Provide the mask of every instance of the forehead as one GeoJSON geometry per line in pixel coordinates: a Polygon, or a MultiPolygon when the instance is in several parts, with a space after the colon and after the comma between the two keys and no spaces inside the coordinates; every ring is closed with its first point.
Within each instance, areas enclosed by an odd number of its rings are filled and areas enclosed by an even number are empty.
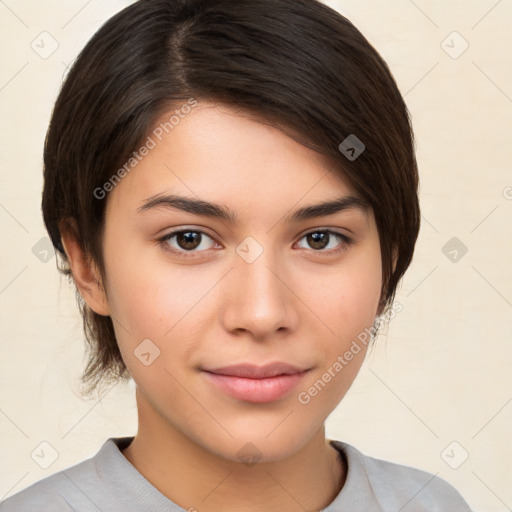
{"type": "Polygon", "coordinates": [[[196,107],[173,124],[164,125],[173,115],[174,109],[162,116],[156,126],[165,128],[149,133],[151,149],[110,193],[108,208],[139,208],[147,199],[163,193],[172,193],[205,199],[230,205],[232,210],[249,210],[256,212],[264,208],[275,210],[300,203],[312,203],[345,195],[355,195],[348,182],[326,157],[302,145],[265,120],[226,106],[201,100],[196,107]]]}

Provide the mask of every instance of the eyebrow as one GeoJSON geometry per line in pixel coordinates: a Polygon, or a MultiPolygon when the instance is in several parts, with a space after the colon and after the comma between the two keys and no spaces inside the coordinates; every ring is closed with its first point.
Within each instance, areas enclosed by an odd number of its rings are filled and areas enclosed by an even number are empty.
{"type": "MultiPolygon", "coordinates": [[[[173,194],[167,194],[165,195],[158,195],[148,198],[143,205],[138,208],[137,212],[142,212],[158,208],[166,208],[219,219],[227,222],[231,224],[236,224],[237,220],[236,214],[227,207],[203,200],[180,196],[173,194]]],[[[352,209],[356,209],[366,214],[368,213],[368,204],[360,198],[352,195],[348,195],[325,202],[300,208],[284,219],[289,223],[297,223],[309,219],[325,216],[332,215],[341,211],[352,209]]]]}

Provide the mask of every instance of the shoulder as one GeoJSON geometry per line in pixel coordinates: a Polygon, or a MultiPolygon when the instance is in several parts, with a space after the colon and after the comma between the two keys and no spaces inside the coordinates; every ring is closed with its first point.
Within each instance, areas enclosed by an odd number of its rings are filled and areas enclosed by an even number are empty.
{"type": "Polygon", "coordinates": [[[85,512],[92,511],[98,512],[97,492],[102,486],[101,478],[97,470],[98,455],[106,450],[109,444],[108,440],[97,455],[36,482],[28,487],[0,502],[0,512],[26,512],[30,511],[47,512],[72,512],[78,510],[85,512]]]}
{"type": "Polygon", "coordinates": [[[438,476],[415,468],[367,456],[351,445],[338,441],[332,441],[333,445],[347,457],[348,466],[347,483],[358,481],[359,486],[362,479],[366,479],[367,492],[371,493],[383,512],[400,510],[404,512],[471,512],[470,508],[458,491],[447,482],[438,476]]]}
{"type": "Polygon", "coordinates": [[[37,482],[8,498],[0,502],[0,512],[26,512],[32,510],[36,510],[39,512],[71,512],[76,510],[76,488],[74,492],[72,488],[73,484],[71,479],[67,477],[67,472],[72,472],[77,470],[82,474],[84,468],[83,463],[77,465],[49,476],[37,482]],[[69,500],[69,496],[74,496],[72,504],[69,500]]]}

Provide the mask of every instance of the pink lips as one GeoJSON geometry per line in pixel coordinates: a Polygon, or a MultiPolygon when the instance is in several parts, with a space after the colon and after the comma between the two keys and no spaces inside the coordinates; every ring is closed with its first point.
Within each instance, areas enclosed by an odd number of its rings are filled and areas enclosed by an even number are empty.
{"type": "Polygon", "coordinates": [[[279,362],[261,366],[257,366],[249,364],[243,364],[218,368],[203,370],[209,381],[228,394],[238,399],[256,403],[263,403],[275,401],[285,396],[296,386],[309,370],[279,362]]]}

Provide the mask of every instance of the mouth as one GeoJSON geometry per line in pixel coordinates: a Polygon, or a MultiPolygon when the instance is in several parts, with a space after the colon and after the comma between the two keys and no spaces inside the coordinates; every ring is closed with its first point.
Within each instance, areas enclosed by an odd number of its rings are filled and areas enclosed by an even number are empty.
{"type": "Polygon", "coordinates": [[[288,395],[300,382],[311,368],[302,368],[284,363],[278,362],[262,366],[258,366],[250,364],[243,364],[202,370],[208,381],[221,391],[239,400],[256,403],[266,403],[276,401],[288,395]]]}

